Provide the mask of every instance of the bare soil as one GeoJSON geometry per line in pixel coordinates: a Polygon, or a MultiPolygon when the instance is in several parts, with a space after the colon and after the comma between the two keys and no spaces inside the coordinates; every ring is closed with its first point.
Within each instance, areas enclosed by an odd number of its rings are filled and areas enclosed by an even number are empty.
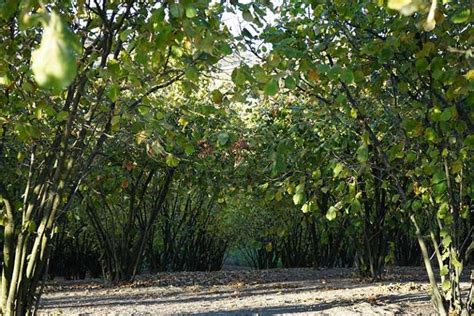
{"type": "Polygon", "coordinates": [[[390,270],[380,282],[373,282],[355,277],[350,269],[329,269],[325,270],[305,269],[243,270],[208,272],[194,272],[162,273],[140,277],[135,283],[116,286],[109,285],[99,280],[75,281],[52,281],[45,289],[40,306],[39,315],[61,314],[76,315],[99,314],[142,315],[146,314],[163,315],[189,314],[206,315],[268,315],[293,313],[302,315],[327,314],[348,315],[361,314],[365,315],[416,314],[428,315],[434,314],[428,293],[429,289],[423,269],[398,267],[390,270]]]}

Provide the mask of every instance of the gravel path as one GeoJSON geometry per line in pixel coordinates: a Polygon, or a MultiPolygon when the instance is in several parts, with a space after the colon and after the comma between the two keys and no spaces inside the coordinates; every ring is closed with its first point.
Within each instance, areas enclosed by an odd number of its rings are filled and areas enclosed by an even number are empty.
{"type": "Polygon", "coordinates": [[[98,281],[65,281],[53,283],[48,286],[41,302],[40,315],[53,314],[100,314],[141,315],[145,314],[164,315],[188,314],[207,315],[250,315],[257,314],[262,315],[294,313],[303,315],[326,314],[346,315],[361,314],[365,315],[405,313],[427,315],[433,313],[427,293],[429,288],[424,278],[424,270],[417,268],[398,268],[388,274],[383,281],[374,283],[354,277],[350,270],[342,269],[317,270],[311,269],[281,269],[257,271],[223,271],[207,273],[199,272],[165,273],[140,278],[135,283],[112,287],[98,281]]]}

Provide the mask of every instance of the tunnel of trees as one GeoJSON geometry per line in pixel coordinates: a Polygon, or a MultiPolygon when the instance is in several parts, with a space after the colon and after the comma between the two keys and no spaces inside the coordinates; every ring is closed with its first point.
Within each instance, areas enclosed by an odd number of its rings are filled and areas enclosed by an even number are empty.
{"type": "Polygon", "coordinates": [[[288,0],[226,1],[192,0],[54,1],[0,1],[0,238],[2,265],[0,312],[6,316],[35,313],[44,282],[58,275],[72,280],[98,276],[114,283],[133,281],[137,274],[164,271],[211,271],[221,269],[226,260],[239,260],[256,269],[306,267],[352,267],[363,277],[378,280],[389,265],[424,265],[430,284],[434,310],[441,314],[474,312],[473,289],[467,295],[461,294],[460,277],[466,267],[473,264],[474,96],[472,1],[419,0],[359,1],[288,0]]]}

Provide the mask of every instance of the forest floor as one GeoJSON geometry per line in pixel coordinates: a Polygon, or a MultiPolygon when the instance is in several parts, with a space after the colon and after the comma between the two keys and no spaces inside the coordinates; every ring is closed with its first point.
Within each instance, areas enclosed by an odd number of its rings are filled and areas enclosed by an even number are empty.
{"type": "Polygon", "coordinates": [[[351,269],[329,269],[323,270],[307,269],[238,270],[211,272],[193,272],[161,273],[151,276],[143,276],[138,278],[135,283],[112,286],[98,280],[76,281],[53,281],[46,286],[39,310],[40,315],[60,314],[75,315],[100,314],[141,315],[148,314],[161,315],[184,314],[213,315],[268,315],[294,313],[302,315],[327,314],[348,315],[361,314],[365,315],[384,314],[417,314],[428,315],[433,313],[428,292],[429,288],[423,268],[398,267],[389,270],[381,282],[373,282],[355,277],[351,269]]]}

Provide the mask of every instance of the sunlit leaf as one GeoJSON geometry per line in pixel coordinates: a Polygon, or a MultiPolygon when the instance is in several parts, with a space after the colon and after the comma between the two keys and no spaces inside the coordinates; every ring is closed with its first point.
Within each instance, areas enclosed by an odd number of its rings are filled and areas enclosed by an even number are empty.
{"type": "Polygon", "coordinates": [[[49,22],[45,23],[43,34],[39,48],[33,51],[31,55],[31,66],[36,82],[42,87],[58,90],[66,88],[74,79],[77,73],[76,56],[80,50],[78,41],[69,29],[63,22],[57,13],[52,13],[49,18],[49,22]]]}

